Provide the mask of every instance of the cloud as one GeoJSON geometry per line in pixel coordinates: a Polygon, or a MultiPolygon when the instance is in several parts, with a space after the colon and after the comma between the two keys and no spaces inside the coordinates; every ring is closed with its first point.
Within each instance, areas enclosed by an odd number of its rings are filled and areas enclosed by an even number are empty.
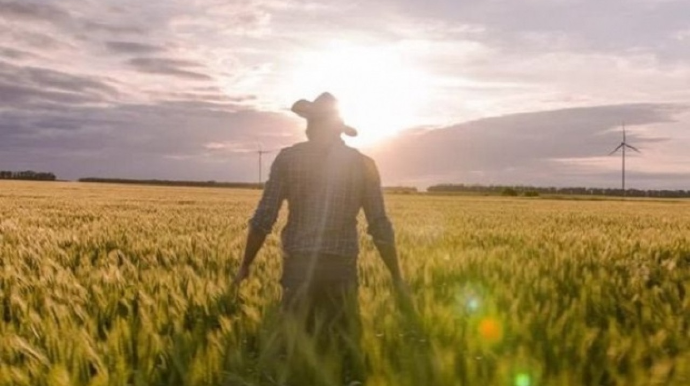
{"type": "Polygon", "coordinates": [[[82,25],[83,30],[93,32],[103,32],[115,34],[134,34],[138,35],[145,34],[146,30],[142,27],[129,25],[116,25],[108,23],[102,22],[85,21],[82,25]]]}
{"type": "Polygon", "coordinates": [[[198,111],[220,112],[224,111],[229,112],[236,112],[246,110],[243,106],[230,102],[220,102],[214,101],[212,102],[200,100],[178,100],[174,101],[162,101],[158,102],[158,105],[163,106],[167,106],[173,108],[179,108],[198,111]]]}
{"type": "Polygon", "coordinates": [[[673,38],[679,41],[685,41],[690,40],[690,27],[686,29],[680,30],[673,33],[673,38]]]}
{"type": "Polygon", "coordinates": [[[442,0],[430,0],[422,4],[409,0],[404,2],[395,2],[395,8],[406,14],[428,19],[452,21],[456,23],[484,26],[486,30],[485,37],[491,39],[494,45],[503,43],[503,47],[515,50],[530,50],[538,47],[543,50],[554,50],[554,43],[559,41],[573,49],[595,50],[601,52],[622,52],[632,49],[647,49],[664,54],[672,54],[672,43],[669,38],[670,32],[687,28],[687,17],[690,7],[686,1],[668,1],[662,2],[648,1],[608,0],[598,1],[595,7],[590,2],[574,0],[552,1],[519,1],[503,0],[489,1],[473,0],[458,2],[450,2],[442,0]],[[516,42],[528,43],[532,39],[532,45],[515,45],[516,42]]]}
{"type": "Polygon", "coordinates": [[[213,151],[225,151],[237,153],[255,153],[259,150],[258,145],[252,146],[251,144],[245,143],[221,142],[210,142],[205,144],[204,143],[204,148],[213,151]]]}
{"type": "MultiPolygon", "coordinates": [[[[623,118],[630,129],[628,137],[629,142],[642,149],[659,145],[666,139],[643,130],[651,125],[673,122],[673,115],[688,107],[663,104],[632,104],[625,105],[599,106],[517,114],[482,119],[436,130],[405,132],[389,143],[371,151],[380,164],[384,177],[391,181],[408,182],[424,184],[447,182],[542,184],[551,185],[572,185],[573,178],[562,175],[566,171],[572,171],[562,159],[586,159],[605,156],[621,141],[619,127],[623,118]]],[[[595,174],[603,170],[588,169],[576,175],[595,174]]]]}
{"type": "Polygon", "coordinates": [[[4,42],[7,46],[14,45],[21,47],[20,51],[23,51],[35,58],[40,57],[44,54],[48,54],[63,48],[68,45],[62,40],[57,39],[48,32],[32,30],[20,30],[9,27],[4,27],[0,25],[1,36],[6,39],[4,42]]]}
{"type": "Polygon", "coordinates": [[[58,91],[45,90],[37,87],[31,87],[12,85],[0,83],[0,100],[5,108],[12,106],[17,107],[36,106],[45,106],[45,103],[52,103],[61,105],[74,104],[86,104],[94,101],[93,97],[87,96],[82,94],[58,91]]]}
{"type": "MultiPolygon", "coordinates": [[[[55,172],[62,178],[73,179],[86,176],[108,176],[142,178],[168,178],[232,180],[254,181],[256,177],[256,161],[251,154],[237,153],[236,149],[255,148],[257,139],[268,148],[278,148],[290,145],[301,137],[296,121],[285,114],[255,111],[247,108],[221,108],[209,103],[170,103],[93,105],[73,103],[59,99],[60,107],[53,109],[33,109],[35,101],[14,100],[12,110],[0,111],[0,161],[6,168],[48,170],[55,172]],[[208,143],[223,143],[223,148],[211,148],[208,143]]],[[[266,157],[267,166],[272,157],[266,157]]]]}
{"type": "Polygon", "coordinates": [[[118,90],[103,80],[98,78],[71,74],[50,69],[16,65],[0,61],[0,99],[6,104],[6,108],[11,106],[28,109],[44,103],[71,104],[97,103],[105,101],[118,95],[118,90]]]}
{"type": "Polygon", "coordinates": [[[109,41],[105,43],[107,48],[113,53],[128,54],[147,54],[156,53],[164,50],[164,48],[156,45],[135,42],[125,41],[109,41]]]}
{"type": "Polygon", "coordinates": [[[145,73],[171,76],[176,77],[193,80],[211,80],[212,78],[208,75],[201,72],[188,70],[191,68],[200,68],[201,65],[192,61],[179,59],[141,57],[131,59],[127,62],[132,66],[139,71],[145,73]]]}
{"type": "Polygon", "coordinates": [[[34,23],[54,26],[64,31],[69,31],[73,33],[77,33],[81,31],[96,32],[141,34],[145,31],[140,27],[126,24],[114,24],[91,19],[87,16],[79,13],[74,13],[70,11],[64,6],[60,6],[44,2],[40,2],[30,1],[6,1],[0,2],[0,18],[11,24],[15,24],[22,23],[25,27],[34,23]]]}
{"type": "Polygon", "coordinates": [[[36,57],[31,53],[26,51],[13,48],[4,47],[0,47],[0,56],[9,59],[19,60],[36,57]]]}
{"type": "Polygon", "coordinates": [[[72,19],[71,14],[61,8],[50,4],[42,3],[5,1],[0,3],[0,18],[10,21],[41,21],[53,23],[72,19]]]}
{"type": "Polygon", "coordinates": [[[202,0],[194,12],[179,12],[170,18],[170,26],[172,30],[183,34],[194,33],[209,36],[241,36],[258,37],[266,35],[270,30],[272,14],[266,9],[270,8],[261,1],[233,2],[206,1],[202,0]]]}
{"type": "Polygon", "coordinates": [[[234,103],[239,104],[256,100],[256,95],[245,95],[231,96],[224,93],[216,88],[212,87],[204,90],[193,90],[185,92],[163,92],[155,94],[157,98],[160,98],[166,100],[182,100],[201,101],[215,103],[234,103]]]}
{"type": "MultiPolygon", "coordinates": [[[[229,51],[220,56],[211,42],[227,38],[228,27],[219,22],[198,30],[176,31],[173,22],[180,14],[199,19],[205,8],[191,5],[185,1],[171,1],[164,6],[136,3],[136,13],[126,0],[113,7],[112,3],[65,1],[60,3],[5,1],[0,3],[3,22],[0,26],[0,99],[0,161],[6,168],[52,170],[63,178],[77,178],[92,175],[200,179],[255,180],[254,158],[227,152],[232,146],[253,146],[257,139],[272,147],[285,146],[297,139],[296,123],[281,113],[256,111],[257,96],[246,92],[233,92],[232,85],[242,80],[233,68],[242,66],[229,51]],[[228,145],[226,149],[208,149],[203,145],[214,141],[228,145]],[[169,82],[161,82],[161,77],[169,78],[169,82]],[[147,35],[144,39],[132,35],[147,35]]],[[[233,19],[235,31],[266,27],[270,18],[263,12],[253,13],[251,5],[246,5],[244,13],[233,19]]]]}
{"type": "Polygon", "coordinates": [[[29,67],[25,67],[20,71],[20,76],[24,75],[28,81],[42,88],[55,89],[73,92],[82,92],[86,93],[93,92],[106,94],[111,96],[119,94],[117,89],[109,85],[101,79],[94,78],[69,74],[49,69],[29,67]]]}

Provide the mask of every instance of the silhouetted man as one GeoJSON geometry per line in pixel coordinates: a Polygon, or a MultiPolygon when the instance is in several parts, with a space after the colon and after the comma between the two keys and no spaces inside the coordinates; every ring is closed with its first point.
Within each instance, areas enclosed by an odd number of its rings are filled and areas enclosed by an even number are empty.
{"type": "Polygon", "coordinates": [[[272,229],[283,201],[288,201],[289,213],[287,223],[281,234],[284,260],[281,282],[283,289],[282,306],[287,313],[303,309],[307,316],[307,327],[312,333],[317,320],[326,331],[334,332],[353,319],[346,311],[356,312],[356,307],[352,307],[353,298],[356,306],[358,238],[356,215],[363,209],[368,225],[368,230],[397,288],[404,288],[395,245],[393,229],[385,211],[379,175],[374,161],[353,148],[346,146],[340,137],[342,133],[352,136],[358,135],[356,130],[344,124],[337,109],[337,101],[330,93],[324,93],[312,102],[301,100],[293,104],[292,111],[307,120],[307,141],[282,150],[275,159],[259,205],[250,223],[250,227],[243,261],[234,281],[238,284],[249,275],[249,267],[272,229]]]}

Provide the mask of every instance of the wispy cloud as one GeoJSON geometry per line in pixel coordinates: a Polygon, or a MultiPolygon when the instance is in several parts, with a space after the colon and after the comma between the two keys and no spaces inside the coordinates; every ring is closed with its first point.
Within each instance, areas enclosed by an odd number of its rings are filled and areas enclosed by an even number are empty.
{"type": "Polygon", "coordinates": [[[148,54],[157,53],[165,50],[164,48],[156,45],[136,42],[126,41],[109,41],[105,43],[107,48],[111,51],[115,53],[128,54],[148,54]]]}
{"type": "Polygon", "coordinates": [[[199,64],[192,61],[180,59],[156,58],[143,57],[130,59],[128,63],[139,71],[144,73],[165,75],[194,80],[212,80],[211,76],[203,72],[203,67],[199,64]],[[197,69],[197,71],[190,70],[197,69]]]}
{"type": "Polygon", "coordinates": [[[0,14],[4,20],[10,21],[35,21],[53,23],[60,23],[65,21],[72,20],[71,14],[65,10],[54,5],[46,3],[10,1],[0,3],[0,14]]]}

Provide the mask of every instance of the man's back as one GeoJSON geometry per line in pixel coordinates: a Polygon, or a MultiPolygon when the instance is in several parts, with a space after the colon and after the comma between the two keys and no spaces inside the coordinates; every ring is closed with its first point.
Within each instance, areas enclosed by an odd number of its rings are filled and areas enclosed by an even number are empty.
{"type": "Polygon", "coordinates": [[[378,174],[374,162],[354,149],[346,146],[342,140],[328,143],[311,141],[297,144],[280,152],[273,164],[269,180],[266,185],[264,195],[251,222],[252,226],[269,233],[283,200],[287,200],[289,207],[288,222],[282,234],[283,249],[289,254],[320,253],[344,256],[356,256],[358,252],[357,217],[360,208],[364,208],[369,226],[369,232],[376,240],[386,243],[393,243],[393,231],[385,213],[378,174]]]}

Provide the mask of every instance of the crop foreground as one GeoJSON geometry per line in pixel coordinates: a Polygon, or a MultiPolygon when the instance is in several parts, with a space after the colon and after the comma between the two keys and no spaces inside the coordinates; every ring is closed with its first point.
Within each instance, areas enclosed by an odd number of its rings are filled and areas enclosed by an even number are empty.
{"type": "MultiPolygon", "coordinates": [[[[386,200],[396,233],[403,268],[417,312],[401,312],[392,295],[388,275],[360,221],[361,241],[359,302],[363,329],[359,344],[366,366],[366,385],[382,385],[690,385],[690,201],[587,201],[410,195],[388,195],[386,200]]],[[[240,260],[248,220],[259,197],[259,191],[60,183],[0,182],[0,385],[189,385],[338,384],[339,352],[319,352],[313,342],[288,327],[293,351],[279,360],[265,360],[281,321],[279,310],[281,259],[278,231],[270,237],[238,295],[231,291],[230,280],[240,260]]],[[[277,228],[284,223],[284,207],[277,228]]]]}

